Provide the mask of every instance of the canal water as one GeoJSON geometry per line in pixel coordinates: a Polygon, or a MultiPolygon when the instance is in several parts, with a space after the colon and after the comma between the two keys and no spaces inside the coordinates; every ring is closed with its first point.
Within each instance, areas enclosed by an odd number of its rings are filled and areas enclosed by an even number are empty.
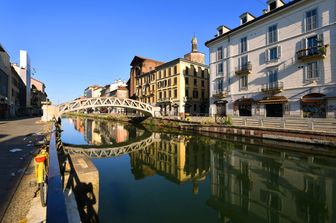
{"type": "Polygon", "coordinates": [[[99,172],[99,195],[97,199],[99,206],[98,215],[101,222],[125,223],[176,222],[236,222],[336,222],[336,158],[308,155],[290,150],[289,145],[279,142],[273,146],[269,143],[263,145],[244,142],[244,140],[225,140],[190,134],[178,134],[163,132],[150,132],[144,127],[127,124],[78,118],[62,119],[62,139],[65,143],[81,145],[94,145],[106,151],[116,149],[125,152],[96,154],[92,160],[99,172]]]}

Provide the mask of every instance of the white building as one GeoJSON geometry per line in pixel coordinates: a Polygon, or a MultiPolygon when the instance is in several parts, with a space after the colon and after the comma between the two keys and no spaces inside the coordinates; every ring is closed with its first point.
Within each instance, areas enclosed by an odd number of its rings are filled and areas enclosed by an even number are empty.
{"type": "Polygon", "coordinates": [[[206,46],[210,49],[210,115],[258,116],[279,117],[291,116],[324,118],[329,117],[336,118],[336,0],[296,0],[286,3],[281,0],[267,0],[268,8],[264,10],[263,15],[256,17],[247,12],[240,16],[241,25],[231,30],[224,26],[218,27],[216,37],[206,42],[206,46]]]}
{"type": "Polygon", "coordinates": [[[116,91],[119,87],[127,87],[127,83],[125,81],[119,80],[118,80],[114,81],[114,82],[110,84],[105,86],[103,90],[102,96],[112,96],[112,92],[116,91]]]}

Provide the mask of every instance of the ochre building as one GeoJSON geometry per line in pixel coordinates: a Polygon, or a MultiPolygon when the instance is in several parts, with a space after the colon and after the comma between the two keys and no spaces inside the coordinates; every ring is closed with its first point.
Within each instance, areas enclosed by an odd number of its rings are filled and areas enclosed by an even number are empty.
{"type": "Polygon", "coordinates": [[[208,114],[209,98],[209,71],[208,67],[205,63],[205,55],[197,50],[197,41],[196,37],[193,37],[192,42],[192,51],[184,56],[184,58],[178,58],[166,63],[138,56],[134,57],[131,63],[130,80],[130,97],[137,100],[156,106],[160,106],[162,115],[184,116],[186,114],[208,114]]]}

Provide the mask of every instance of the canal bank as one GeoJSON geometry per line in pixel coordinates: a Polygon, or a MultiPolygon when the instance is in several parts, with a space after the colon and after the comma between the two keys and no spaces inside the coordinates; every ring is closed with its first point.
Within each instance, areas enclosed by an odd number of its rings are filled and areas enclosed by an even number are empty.
{"type": "Polygon", "coordinates": [[[211,133],[214,133],[222,135],[228,135],[244,137],[248,137],[266,139],[278,140],[290,142],[302,143],[318,145],[331,146],[336,147],[336,133],[332,133],[308,130],[279,129],[274,128],[260,127],[238,126],[227,125],[221,124],[215,124],[207,122],[199,123],[201,122],[196,122],[176,120],[160,118],[149,118],[141,123],[147,126],[151,126],[161,128],[176,128],[183,131],[195,132],[201,134],[207,133],[208,136],[211,136],[211,133]]]}

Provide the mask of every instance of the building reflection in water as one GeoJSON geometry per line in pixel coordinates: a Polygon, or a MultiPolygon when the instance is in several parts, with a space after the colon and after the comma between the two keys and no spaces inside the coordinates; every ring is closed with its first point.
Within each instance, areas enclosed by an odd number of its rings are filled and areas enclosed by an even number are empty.
{"type": "Polygon", "coordinates": [[[322,158],[306,157],[284,152],[278,152],[245,145],[241,145],[224,142],[216,142],[216,144],[211,146],[211,197],[208,201],[208,205],[218,210],[218,214],[220,222],[336,222],[335,212],[336,204],[335,159],[332,164],[322,158]]]}
{"type": "Polygon", "coordinates": [[[142,150],[134,152],[129,154],[131,159],[132,172],[134,175],[135,179],[142,179],[148,176],[152,176],[156,174],[163,176],[170,181],[180,184],[184,183],[188,181],[193,181],[193,193],[198,194],[198,183],[204,180],[210,168],[210,156],[209,149],[199,144],[197,138],[193,138],[189,136],[175,135],[155,133],[156,141],[148,147],[142,150]]]}
{"type": "Polygon", "coordinates": [[[122,123],[103,121],[99,120],[85,119],[77,117],[78,118],[73,118],[71,122],[73,123],[75,129],[84,135],[84,139],[88,144],[97,145],[108,145],[125,142],[132,138],[135,138],[144,134],[145,130],[136,128],[134,126],[122,124],[122,123]]]}

